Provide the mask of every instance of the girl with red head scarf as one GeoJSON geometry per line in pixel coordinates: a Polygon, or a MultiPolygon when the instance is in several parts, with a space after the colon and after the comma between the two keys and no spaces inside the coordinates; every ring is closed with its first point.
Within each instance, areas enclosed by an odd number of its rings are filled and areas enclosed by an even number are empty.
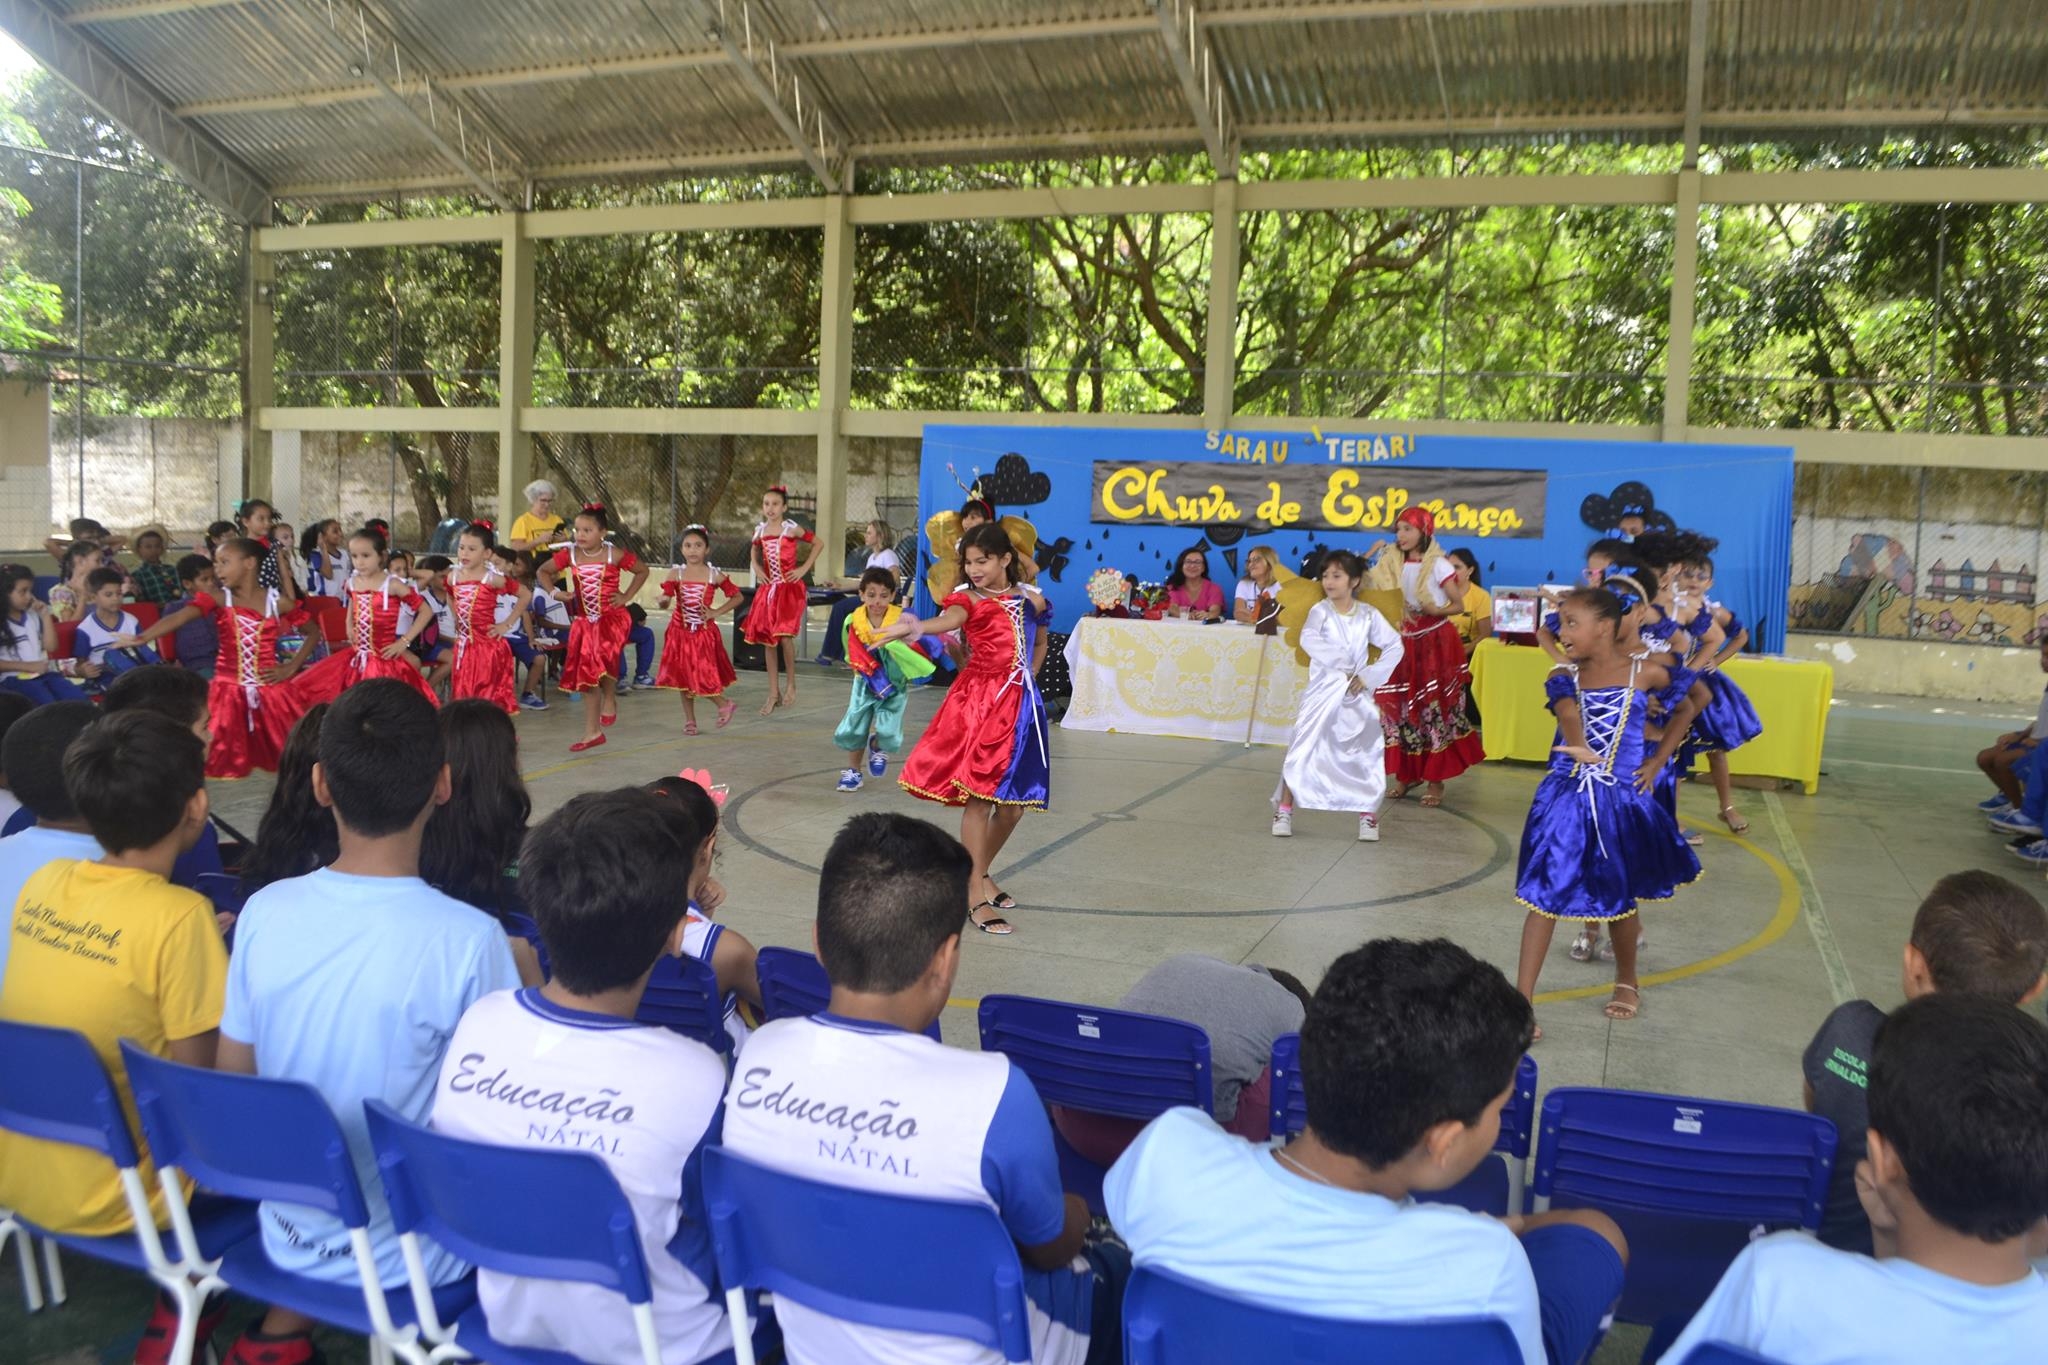
{"type": "Polygon", "coordinates": [[[1385,734],[1391,799],[1399,799],[1416,785],[1424,785],[1423,806],[1440,806],[1444,783],[1484,758],[1483,746],[1468,717],[1466,702],[1469,682],[1465,651],[1452,618],[1462,609],[1461,599],[1450,589],[1458,569],[1435,542],[1435,516],[1424,507],[1409,507],[1399,515],[1393,545],[1381,542],[1372,548],[1371,588],[1402,591],[1406,610],[1400,629],[1405,648],[1395,672],[1377,692],[1385,734]]]}

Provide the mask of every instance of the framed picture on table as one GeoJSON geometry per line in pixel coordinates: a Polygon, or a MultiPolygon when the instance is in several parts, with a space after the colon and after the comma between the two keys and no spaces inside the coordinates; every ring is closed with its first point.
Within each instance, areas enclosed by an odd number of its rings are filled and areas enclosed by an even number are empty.
{"type": "Polygon", "coordinates": [[[1496,636],[1515,635],[1533,635],[1539,626],[1544,608],[1541,589],[1504,587],[1493,589],[1493,631],[1496,636]]]}

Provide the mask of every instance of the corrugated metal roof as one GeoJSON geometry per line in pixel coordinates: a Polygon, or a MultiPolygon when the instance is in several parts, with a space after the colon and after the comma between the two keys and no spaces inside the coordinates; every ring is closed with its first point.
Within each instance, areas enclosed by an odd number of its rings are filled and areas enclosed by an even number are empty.
{"type": "MultiPolygon", "coordinates": [[[[1150,0],[364,0],[402,44],[401,69],[436,83],[436,99],[496,126],[530,180],[569,180],[679,168],[805,163],[780,114],[794,112],[793,77],[804,92],[804,137],[812,162],[886,162],[1200,146],[1202,136],[1150,0]],[[718,24],[738,43],[752,36],[757,79],[719,45],[718,24]],[[773,79],[782,110],[762,94],[773,79]]],[[[1683,125],[1691,0],[1194,0],[1199,36],[1227,93],[1231,130],[1244,147],[1273,148],[1343,141],[1615,135],[1668,141],[1683,125]]],[[[1873,135],[1900,128],[2048,122],[2048,0],[1709,0],[1702,123],[1714,133],[1873,135]]],[[[403,107],[352,67],[327,30],[331,0],[46,0],[271,184],[304,195],[468,180],[403,107]]]]}

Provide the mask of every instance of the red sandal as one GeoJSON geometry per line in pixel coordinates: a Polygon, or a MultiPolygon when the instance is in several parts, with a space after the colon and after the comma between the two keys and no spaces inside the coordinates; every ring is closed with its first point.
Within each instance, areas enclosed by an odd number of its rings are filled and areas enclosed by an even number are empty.
{"type": "Polygon", "coordinates": [[[568,747],[572,753],[580,753],[603,745],[607,742],[607,738],[603,733],[573,743],[568,747]]]}

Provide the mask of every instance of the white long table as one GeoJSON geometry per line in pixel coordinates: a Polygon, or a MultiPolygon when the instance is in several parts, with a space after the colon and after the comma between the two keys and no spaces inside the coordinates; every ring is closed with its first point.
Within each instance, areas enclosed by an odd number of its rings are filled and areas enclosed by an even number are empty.
{"type": "Polygon", "coordinates": [[[1283,745],[1288,741],[1306,672],[1282,637],[1260,637],[1244,625],[1090,617],[1079,620],[1065,649],[1074,695],[1061,725],[1070,729],[1242,742],[1248,737],[1255,743],[1283,745]],[[1250,716],[1255,682],[1260,680],[1263,653],[1263,679],[1257,687],[1257,717],[1250,716]]]}

